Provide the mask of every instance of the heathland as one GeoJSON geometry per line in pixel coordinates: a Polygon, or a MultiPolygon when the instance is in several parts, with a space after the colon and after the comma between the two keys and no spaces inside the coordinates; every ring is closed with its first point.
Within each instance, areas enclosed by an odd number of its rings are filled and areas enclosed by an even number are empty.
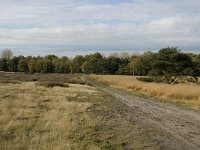
{"type": "Polygon", "coordinates": [[[133,149],[197,149],[200,147],[199,143],[200,137],[200,113],[181,108],[146,98],[135,96],[134,94],[111,88],[93,80],[89,79],[87,75],[81,74],[33,74],[0,72],[0,149],[35,149],[39,150],[52,149],[91,150],[106,149],[110,150],[133,149]]]}
{"type": "Polygon", "coordinates": [[[174,104],[179,105],[180,105],[195,109],[200,109],[200,86],[199,84],[191,83],[168,84],[164,83],[150,83],[138,81],[135,76],[114,75],[116,76],[110,75],[90,75],[90,77],[105,84],[110,86],[119,88],[126,89],[133,92],[137,92],[137,94],[141,94],[152,97],[157,97],[158,99],[157,100],[174,103],[174,104]]]}
{"type": "Polygon", "coordinates": [[[157,52],[146,52],[141,55],[116,54],[106,57],[99,53],[91,54],[84,56],[79,55],[73,58],[64,57],[58,57],[54,55],[48,55],[43,57],[21,56],[13,56],[11,50],[7,49],[2,52],[0,60],[0,149],[71,149],[91,150],[100,149],[118,150],[125,149],[200,149],[200,115],[199,111],[200,105],[200,86],[199,82],[200,70],[200,54],[185,53],[176,48],[164,48],[157,52]],[[89,76],[86,74],[94,74],[89,76]]]}
{"type": "Polygon", "coordinates": [[[152,139],[145,136],[148,131],[138,124],[132,122],[125,119],[122,115],[121,109],[128,110],[127,106],[120,102],[115,100],[112,96],[90,85],[85,75],[73,74],[74,75],[54,74],[39,74],[9,73],[1,73],[0,74],[0,149],[43,149],[41,150],[48,149],[75,149],[91,150],[100,149],[122,149],[128,145],[137,149],[142,149],[147,145],[158,149],[159,145],[152,139]],[[135,134],[129,134],[129,130],[138,130],[135,134]]]}

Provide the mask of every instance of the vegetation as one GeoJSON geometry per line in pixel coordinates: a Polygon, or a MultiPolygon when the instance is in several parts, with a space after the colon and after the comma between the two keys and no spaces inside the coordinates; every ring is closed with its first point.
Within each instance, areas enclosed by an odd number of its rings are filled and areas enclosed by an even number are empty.
{"type": "Polygon", "coordinates": [[[128,116],[135,114],[128,106],[116,100],[108,94],[93,87],[87,85],[73,84],[69,84],[68,88],[58,86],[51,88],[36,85],[31,79],[37,79],[37,83],[51,83],[55,82],[59,79],[64,82],[70,82],[72,77],[74,82],[74,80],[81,80],[86,83],[88,82],[83,79],[85,78],[77,74],[71,75],[50,74],[46,75],[40,74],[35,75],[19,73],[0,73],[0,149],[14,149],[18,150],[25,149],[70,149],[74,150],[78,149],[85,150],[114,149],[118,150],[125,149],[144,149],[150,146],[153,149],[160,149],[159,143],[151,137],[153,130],[145,125],[133,120],[128,116]],[[9,83],[5,83],[5,81],[10,81],[9,83]],[[31,81],[33,82],[23,82],[25,81],[31,81]]]}
{"type": "Polygon", "coordinates": [[[79,55],[71,59],[65,56],[60,58],[54,55],[50,55],[43,57],[38,57],[26,56],[28,57],[20,56],[16,56],[12,57],[12,52],[9,50],[4,50],[1,57],[0,62],[0,70],[5,71],[21,72],[32,73],[76,73],[99,74],[124,75],[150,76],[151,76],[151,79],[137,78],[143,81],[153,81],[157,82],[158,80],[156,78],[162,79],[162,82],[170,83],[174,83],[174,81],[178,81],[178,78],[182,76],[192,76],[197,81],[197,77],[200,76],[200,54],[186,53],[181,52],[178,48],[174,47],[170,48],[162,48],[159,52],[155,53],[151,52],[146,52],[142,55],[136,55],[130,56],[126,54],[120,55],[114,55],[106,57],[99,53],[92,54],[84,56],[79,55]]]}
{"type": "MultiPolygon", "coordinates": [[[[191,108],[198,109],[200,108],[200,86],[196,84],[190,83],[178,84],[174,84],[154,83],[147,83],[138,81],[135,76],[128,76],[118,75],[114,76],[110,75],[90,75],[90,77],[98,81],[100,81],[109,85],[115,87],[138,92],[148,96],[151,96],[161,98],[161,100],[174,103],[180,105],[186,106],[191,108]]],[[[144,78],[145,80],[147,79],[147,82],[151,82],[152,78],[144,78]]],[[[159,83],[159,77],[158,78],[152,80],[158,80],[159,83]]],[[[162,82],[162,78],[161,80],[160,82],[162,82]]]]}
{"type": "Polygon", "coordinates": [[[69,85],[67,84],[56,82],[40,82],[35,85],[46,87],[48,88],[59,87],[69,87],[69,85]]]}

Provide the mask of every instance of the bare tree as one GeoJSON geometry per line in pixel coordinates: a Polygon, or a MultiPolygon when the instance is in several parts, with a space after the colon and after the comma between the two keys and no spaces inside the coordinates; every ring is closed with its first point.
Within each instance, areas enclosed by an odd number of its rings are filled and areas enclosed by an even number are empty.
{"type": "Polygon", "coordinates": [[[6,49],[2,51],[1,56],[2,59],[10,60],[13,56],[13,54],[11,50],[10,49],[6,49]]]}

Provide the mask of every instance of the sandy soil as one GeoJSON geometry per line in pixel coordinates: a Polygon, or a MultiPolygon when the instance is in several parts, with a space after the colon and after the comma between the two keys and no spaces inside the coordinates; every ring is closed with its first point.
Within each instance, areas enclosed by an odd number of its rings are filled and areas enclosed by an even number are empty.
{"type": "MultiPolygon", "coordinates": [[[[136,122],[140,124],[144,127],[151,131],[150,135],[149,135],[151,139],[157,141],[161,149],[182,149],[180,150],[188,149],[192,150],[193,149],[200,149],[200,112],[190,110],[169,104],[160,102],[149,98],[140,97],[133,95],[134,94],[126,91],[105,86],[98,83],[94,83],[96,87],[110,94],[115,97],[115,99],[127,105],[134,113],[124,112],[124,117],[130,121],[136,122]]],[[[151,149],[150,145],[147,149],[151,149]]],[[[130,133],[133,134],[135,133],[130,133]]]]}

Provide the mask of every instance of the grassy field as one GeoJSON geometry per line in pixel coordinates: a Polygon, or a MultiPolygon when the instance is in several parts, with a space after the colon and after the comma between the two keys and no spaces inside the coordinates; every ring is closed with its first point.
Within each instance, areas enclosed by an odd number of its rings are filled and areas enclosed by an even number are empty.
{"type": "Polygon", "coordinates": [[[153,149],[159,149],[157,141],[151,140],[149,134],[150,130],[142,126],[136,122],[129,121],[125,116],[126,113],[132,113],[126,105],[116,100],[111,96],[91,86],[79,75],[61,75],[57,74],[41,75],[16,74],[2,73],[0,75],[0,149],[10,149],[21,150],[30,149],[41,150],[48,149],[53,150],[60,149],[79,150],[117,149],[121,150],[127,147],[137,149],[143,149],[149,145],[153,149]],[[130,131],[134,132],[134,134],[130,134],[130,131]]]}
{"type": "Polygon", "coordinates": [[[150,96],[161,98],[165,101],[171,102],[179,105],[183,105],[192,108],[196,109],[200,109],[200,85],[196,84],[179,84],[175,85],[160,83],[145,83],[137,80],[136,77],[132,76],[126,76],[114,75],[116,76],[108,75],[91,75],[90,77],[97,80],[105,83],[111,86],[119,88],[127,89],[132,91],[136,91],[143,94],[150,96]]]}

